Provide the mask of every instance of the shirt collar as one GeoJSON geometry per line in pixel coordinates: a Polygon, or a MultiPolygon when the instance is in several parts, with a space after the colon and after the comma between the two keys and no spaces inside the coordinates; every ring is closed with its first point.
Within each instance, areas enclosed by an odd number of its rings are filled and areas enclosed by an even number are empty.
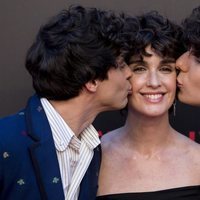
{"type": "Polygon", "coordinates": [[[47,116],[52,132],[55,145],[56,149],[59,151],[64,151],[70,144],[70,147],[76,150],[78,150],[82,141],[85,142],[88,147],[93,150],[96,147],[100,144],[100,141],[98,133],[95,128],[91,125],[90,125],[85,129],[83,131],[80,135],[80,138],[78,139],[72,130],[67,124],[57,111],[54,108],[46,98],[41,98],[41,103],[47,116]]]}
{"type": "Polygon", "coordinates": [[[99,135],[98,133],[92,124],[90,125],[86,128],[84,130],[81,135],[81,140],[83,140],[90,149],[93,149],[97,147],[100,143],[99,135]]]}
{"type": "Polygon", "coordinates": [[[71,129],[60,115],[54,108],[46,98],[41,98],[41,103],[47,116],[52,132],[55,145],[55,146],[58,151],[64,151],[67,147],[69,144],[71,140],[75,135],[71,129]]]}

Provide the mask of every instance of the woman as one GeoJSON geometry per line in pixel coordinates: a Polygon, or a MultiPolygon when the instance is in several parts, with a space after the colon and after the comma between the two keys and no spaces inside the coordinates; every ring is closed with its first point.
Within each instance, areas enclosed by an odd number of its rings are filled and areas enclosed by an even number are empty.
{"type": "Polygon", "coordinates": [[[114,199],[127,200],[180,200],[195,200],[200,199],[200,145],[179,133],[170,126],[169,121],[168,112],[174,101],[176,92],[176,76],[175,61],[182,52],[179,27],[155,12],[151,12],[141,16],[136,19],[127,19],[127,25],[130,29],[126,33],[134,46],[129,59],[129,65],[132,70],[131,85],[132,83],[132,95],[129,96],[128,113],[125,125],[103,136],[102,141],[102,148],[103,156],[99,179],[98,200],[114,199]],[[132,26],[134,31],[137,29],[135,36],[130,37],[132,26]]]}

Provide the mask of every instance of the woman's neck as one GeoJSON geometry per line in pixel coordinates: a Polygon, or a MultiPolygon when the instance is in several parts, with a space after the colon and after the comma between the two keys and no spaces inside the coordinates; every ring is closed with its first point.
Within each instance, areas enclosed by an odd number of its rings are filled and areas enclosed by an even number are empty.
{"type": "Polygon", "coordinates": [[[151,117],[137,116],[129,113],[127,117],[126,123],[124,127],[123,128],[123,140],[124,144],[128,146],[127,147],[132,149],[140,154],[146,155],[150,157],[157,152],[170,145],[173,140],[172,139],[176,131],[171,127],[169,123],[168,114],[162,115],[164,116],[155,117],[151,117]]]}

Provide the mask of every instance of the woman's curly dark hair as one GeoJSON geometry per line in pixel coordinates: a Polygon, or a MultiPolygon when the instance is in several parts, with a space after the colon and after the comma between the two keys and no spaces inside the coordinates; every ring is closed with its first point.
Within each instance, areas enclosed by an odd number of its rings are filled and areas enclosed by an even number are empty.
{"type": "Polygon", "coordinates": [[[161,15],[156,11],[152,11],[145,14],[135,17],[126,17],[126,25],[124,29],[124,33],[126,37],[126,43],[130,50],[129,57],[127,57],[127,63],[130,55],[143,55],[147,56],[149,55],[145,52],[145,48],[149,45],[154,49],[157,54],[163,57],[167,57],[177,59],[183,52],[183,47],[181,38],[182,38],[182,28],[161,15]]]}
{"type": "Polygon", "coordinates": [[[190,51],[194,54],[193,55],[199,58],[200,56],[200,6],[194,9],[193,10],[190,16],[185,19],[182,23],[183,29],[183,35],[184,41],[188,50],[192,50],[190,51]]]}

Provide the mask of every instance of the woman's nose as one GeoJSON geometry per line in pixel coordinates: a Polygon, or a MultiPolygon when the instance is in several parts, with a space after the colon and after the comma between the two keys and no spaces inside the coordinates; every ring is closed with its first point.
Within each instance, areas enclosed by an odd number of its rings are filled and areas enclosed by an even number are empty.
{"type": "Polygon", "coordinates": [[[151,72],[148,77],[147,84],[147,86],[155,88],[160,86],[161,85],[161,81],[159,75],[155,72],[151,72]]]}

